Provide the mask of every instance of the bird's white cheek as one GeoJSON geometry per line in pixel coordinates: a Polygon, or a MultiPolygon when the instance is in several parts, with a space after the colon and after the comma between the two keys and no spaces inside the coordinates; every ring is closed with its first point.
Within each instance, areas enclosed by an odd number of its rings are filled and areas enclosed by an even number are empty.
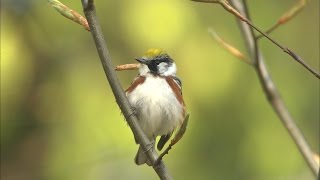
{"type": "Polygon", "coordinates": [[[173,63],[170,65],[166,64],[166,67],[165,65],[162,71],[164,72],[160,73],[165,76],[170,76],[175,75],[177,70],[176,67],[175,63],[173,63]]]}
{"type": "Polygon", "coordinates": [[[161,74],[165,73],[168,69],[169,65],[166,63],[160,63],[158,66],[158,70],[160,75],[161,74]]]}

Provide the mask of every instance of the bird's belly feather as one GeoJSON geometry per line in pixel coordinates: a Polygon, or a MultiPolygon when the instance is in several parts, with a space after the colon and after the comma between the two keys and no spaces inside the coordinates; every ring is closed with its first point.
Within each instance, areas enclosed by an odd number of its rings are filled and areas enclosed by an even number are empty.
{"type": "Polygon", "coordinates": [[[183,119],[182,113],[184,109],[175,96],[171,88],[168,84],[164,78],[158,77],[148,77],[143,84],[138,85],[131,93],[127,94],[129,101],[131,105],[135,110],[137,114],[140,123],[146,134],[150,139],[155,137],[159,135],[164,135],[169,134],[178,126],[182,123],[183,119]]]}

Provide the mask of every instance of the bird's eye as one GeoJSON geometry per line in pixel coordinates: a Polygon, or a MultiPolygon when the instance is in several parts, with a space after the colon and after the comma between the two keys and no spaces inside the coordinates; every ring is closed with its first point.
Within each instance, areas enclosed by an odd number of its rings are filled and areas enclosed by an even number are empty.
{"type": "Polygon", "coordinates": [[[155,65],[158,65],[162,62],[159,61],[154,62],[157,64],[155,65]]]}

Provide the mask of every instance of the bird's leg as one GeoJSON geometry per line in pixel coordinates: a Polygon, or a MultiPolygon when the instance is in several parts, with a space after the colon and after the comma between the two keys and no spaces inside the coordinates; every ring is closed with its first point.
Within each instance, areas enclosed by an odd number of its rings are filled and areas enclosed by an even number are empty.
{"type": "MultiPolygon", "coordinates": [[[[144,153],[146,153],[151,150],[153,152],[155,145],[155,138],[154,138],[150,141],[151,142],[146,145],[147,146],[147,150],[144,151],[144,153]]],[[[151,161],[147,158],[146,164],[149,166],[153,166],[152,165],[151,161]]]]}
{"type": "Polygon", "coordinates": [[[174,138],[171,141],[169,145],[159,156],[155,163],[155,164],[159,163],[166,154],[168,154],[169,151],[173,146],[174,145],[181,139],[186,131],[186,130],[188,123],[189,118],[189,114],[187,114],[184,121],[178,130],[175,134],[174,138]]]}
{"type": "Polygon", "coordinates": [[[131,106],[132,113],[128,115],[130,116],[128,117],[134,116],[132,115],[137,115],[137,109],[138,108],[134,107],[131,106]]]}
{"type": "Polygon", "coordinates": [[[154,138],[149,142],[151,143],[147,144],[147,150],[143,153],[145,153],[151,150],[153,151],[155,144],[155,138],[154,138]]]}

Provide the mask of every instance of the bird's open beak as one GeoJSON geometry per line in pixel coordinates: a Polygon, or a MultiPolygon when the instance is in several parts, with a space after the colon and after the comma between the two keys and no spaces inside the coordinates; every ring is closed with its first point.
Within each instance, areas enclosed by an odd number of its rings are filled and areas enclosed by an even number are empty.
{"type": "Polygon", "coordinates": [[[136,60],[142,64],[147,64],[148,62],[148,61],[142,58],[135,58],[135,60],[136,60]]]}

